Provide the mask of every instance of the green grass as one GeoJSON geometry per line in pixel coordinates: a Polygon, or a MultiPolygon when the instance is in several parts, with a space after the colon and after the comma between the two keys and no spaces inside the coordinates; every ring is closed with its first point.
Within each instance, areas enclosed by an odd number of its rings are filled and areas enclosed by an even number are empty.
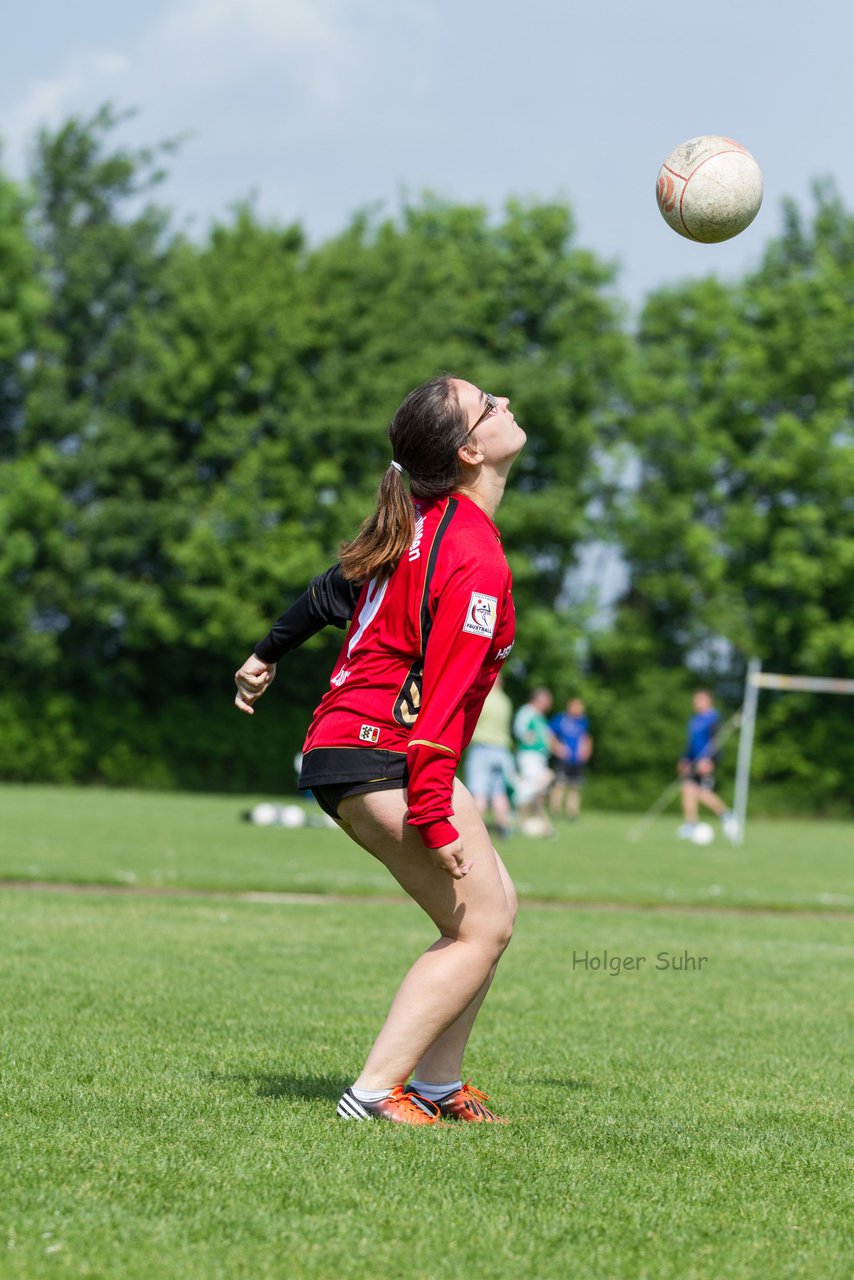
{"type": "Polygon", "coordinates": [[[852,953],[847,924],[790,917],[664,917],[528,909],[471,1046],[470,1067],[513,1120],[505,1129],[404,1130],[339,1123],[333,1115],[337,1095],[359,1064],[404,965],[431,937],[414,907],[346,903],[271,906],[2,892],[2,1120],[6,1131],[0,1185],[4,1277],[79,1276],[142,1277],[466,1277],[849,1277],[842,1128],[848,1101],[841,1041],[839,974],[852,953]],[[648,955],[647,969],[613,976],[573,966],[573,955],[648,955]],[[658,971],[655,956],[708,955],[698,972],[658,971]]]}
{"type": "Polygon", "coordinates": [[[340,1090],[354,1077],[406,965],[432,938],[431,928],[412,904],[341,899],[287,903],[244,901],[237,892],[255,887],[336,889],[339,874],[349,894],[391,890],[384,873],[336,833],[258,831],[239,824],[236,800],[7,788],[0,790],[0,875],[171,884],[217,887],[236,896],[216,899],[0,890],[0,1277],[18,1280],[65,1276],[126,1280],[552,1280],[838,1280],[849,1280],[854,1265],[847,1220],[851,1048],[845,1012],[854,954],[850,921],[816,913],[822,894],[846,895],[846,828],[803,824],[757,826],[745,851],[683,849],[667,826],[639,847],[625,844],[625,820],[591,815],[556,842],[508,841],[507,860],[536,893],[612,901],[697,902],[713,865],[726,889],[716,900],[784,905],[779,914],[526,907],[475,1032],[467,1066],[512,1124],[418,1129],[338,1122],[333,1113],[340,1090]],[[610,959],[645,956],[642,968],[615,973],[583,964],[606,952],[610,959]],[[688,952],[695,968],[658,967],[688,952]]]}
{"type": "MultiPolygon", "coordinates": [[[[384,870],[337,831],[258,829],[238,819],[257,797],[243,798],[0,786],[0,879],[40,879],[109,884],[374,894],[396,892],[384,870]]],[[[512,838],[501,850],[524,896],[570,901],[854,910],[854,827],[841,822],[767,821],[751,824],[744,849],[733,849],[721,837],[705,849],[674,840],[677,817],[662,818],[637,845],[625,838],[635,822],[630,816],[591,813],[575,826],[563,825],[557,841],[512,838]]]]}

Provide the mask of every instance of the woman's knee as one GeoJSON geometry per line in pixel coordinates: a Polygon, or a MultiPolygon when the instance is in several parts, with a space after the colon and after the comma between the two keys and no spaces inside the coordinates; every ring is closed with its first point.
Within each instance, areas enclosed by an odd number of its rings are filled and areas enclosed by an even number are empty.
{"type": "Polygon", "coordinates": [[[502,955],[512,937],[515,915],[507,905],[503,910],[493,910],[486,917],[475,924],[470,919],[465,921],[459,935],[460,939],[473,945],[483,952],[488,963],[492,964],[502,955]]]}

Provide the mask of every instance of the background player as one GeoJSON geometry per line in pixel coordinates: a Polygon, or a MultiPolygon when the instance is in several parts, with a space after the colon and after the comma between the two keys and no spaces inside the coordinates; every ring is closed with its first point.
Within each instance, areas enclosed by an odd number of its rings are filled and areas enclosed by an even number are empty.
{"type": "Polygon", "coordinates": [[[553,829],[545,816],[545,797],[554,776],[549,763],[551,756],[560,753],[561,749],[550,729],[547,717],[553,703],[553,694],[548,688],[541,686],[531,690],[528,701],[517,710],[513,722],[513,732],[517,753],[517,767],[516,800],[521,819],[520,830],[530,835],[554,835],[553,829]]]}
{"type": "Polygon", "coordinates": [[[564,751],[554,757],[553,766],[555,776],[550,795],[550,805],[552,814],[559,817],[564,810],[566,817],[571,820],[578,819],[581,807],[581,792],[585,768],[592,756],[593,743],[583,701],[578,698],[571,698],[567,703],[565,712],[553,717],[549,727],[564,751]]]}
{"type": "Polygon", "coordinates": [[[516,772],[512,751],[512,726],[513,712],[511,700],[502,687],[501,675],[499,673],[485,701],[466,756],[466,784],[481,814],[486,817],[490,808],[500,837],[507,837],[511,831],[511,806],[508,787],[516,772]]]}
{"type": "Polygon", "coordinates": [[[716,736],[720,727],[720,716],[714,705],[712,695],[707,690],[698,690],[693,696],[693,714],[688,720],[686,748],[676,767],[683,780],[681,789],[683,816],[684,821],[677,830],[677,837],[691,840],[697,825],[699,805],[704,805],[720,818],[725,836],[733,843],[737,841],[739,833],[738,819],[716,792],[715,768],[719,750],[716,744],[716,736]]]}

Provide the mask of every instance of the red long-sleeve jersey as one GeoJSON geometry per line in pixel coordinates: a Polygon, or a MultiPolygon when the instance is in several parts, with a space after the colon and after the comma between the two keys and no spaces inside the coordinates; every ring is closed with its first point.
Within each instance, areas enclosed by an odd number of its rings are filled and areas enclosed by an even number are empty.
{"type": "Polygon", "coordinates": [[[425,846],[434,849],[459,837],[451,821],[453,777],[462,752],[468,744],[488,691],[514,643],[515,623],[510,574],[496,526],[481,508],[464,496],[456,495],[435,501],[415,500],[416,530],[411,546],[384,584],[371,581],[362,588],[345,641],[330,679],[330,688],[316,709],[303,749],[364,746],[407,754],[409,823],[419,828],[425,846]]]}

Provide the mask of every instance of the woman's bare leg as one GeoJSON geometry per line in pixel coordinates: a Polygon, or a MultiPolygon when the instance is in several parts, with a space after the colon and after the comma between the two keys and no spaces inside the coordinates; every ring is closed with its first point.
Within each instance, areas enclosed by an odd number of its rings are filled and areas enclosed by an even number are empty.
{"type": "Polygon", "coordinates": [[[440,930],[440,937],[412,966],[395,995],[388,1017],[354,1086],[366,1089],[387,1089],[404,1082],[418,1064],[431,1063],[431,1071],[455,1065],[458,1074],[462,1050],[498,959],[509,941],[515,912],[515,895],[508,897],[509,878],[493,847],[471,795],[457,782],[454,794],[455,821],[467,856],[474,863],[466,876],[458,880],[436,867],[424,849],[417,831],[406,824],[406,797],[403,791],[376,792],[344,798],[339,807],[343,826],[355,839],[385,864],[407,893],[424,909],[440,930]],[[449,1037],[432,1063],[428,1051],[447,1033],[449,1037]]]}
{"type": "MultiPolygon", "coordinates": [[[[413,1074],[418,1080],[439,1082],[452,1081],[461,1077],[463,1057],[474,1022],[491,985],[497,966],[496,960],[483,984],[469,1004],[452,1024],[433,1043],[415,1066],[413,1074]]],[[[499,855],[495,854],[507,898],[514,920],[517,908],[517,895],[511,879],[499,855]]]]}

